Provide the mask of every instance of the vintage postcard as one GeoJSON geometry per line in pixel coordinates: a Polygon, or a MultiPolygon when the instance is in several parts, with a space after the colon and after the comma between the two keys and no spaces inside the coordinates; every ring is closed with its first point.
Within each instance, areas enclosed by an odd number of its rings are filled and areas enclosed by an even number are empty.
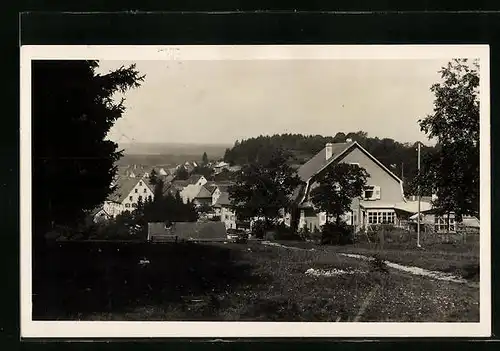
{"type": "Polygon", "coordinates": [[[25,338],[260,337],[457,337],[491,336],[490,227],[490,144],[489,47],[485,45],[348,45],[310,45],[208,46],[21,46],[21,255],[21,336],[25,338]]]}

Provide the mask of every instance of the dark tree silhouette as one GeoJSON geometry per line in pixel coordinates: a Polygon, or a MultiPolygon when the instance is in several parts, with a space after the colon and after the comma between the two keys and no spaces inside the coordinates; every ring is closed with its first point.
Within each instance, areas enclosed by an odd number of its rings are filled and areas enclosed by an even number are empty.
{"type": "Polygon", "coordinates": [[[337,163],[328,169],[316,179],[310,194],[310,198],[313,203],[318,209],[327,213],[327,222],[330,215],[336,218],[336,224],[340,224],[340,217],[349,211],[353,199],[361,196],[367,179],[369,176],[365,169],[358,166],[344,163],[337,163]],[[314,185],[317,181],[317,186],[314,185]]]}
{"type": "Polygon", "coordinates": [[[455,59],[440,71],[442,81],[431,86],[431,91],[435,94],[434,109],[433,113],[419,121],[421,129],[431,138],[437,138],[438,146],[433,154],[426,159],[426,168],[420,179],[424,188],[432,188],[436,191],[438,198],[434,204],[444,213],[455,212],[459,220],[462,215],[479,215],[479,66],[477,61],[470,62],[466,59],[455,59]]]}
{"type": "Polygon", "coordinates": [[[102,75],[95,72],[99,62],[78,60],[64,61],[49,61],[39,60],[32,62],[33,167],[33,226],[34,242],[43,245],[45,233],[56,225],[73,227],[84,218],[87,212],[103,202],[112,190],[110,186],[116,172],[115,163],[122,155],[116,143],[104,139],[116,120],[121,117],[125,109],[123,99],[117,102],[112,98],[116,92],[123,93],[130,89],[139,87],[144,78],[135,68],[135,64],[102,75]]]}
{"type": "Polygon", "coordinates": [[[300,182],[299,178],[295,175],[293,169],[285,163],[288,156],[283,150],[277,149],[271,156],[267,164],[253,163],[245,166],[236,176],[235,184],[229,188],[229,197],[239,219],[245,220],[255,217],[263,217],[266,225],[271,227],[280,215],[280,210],[289,208],[291,204],[290,199],[293,192],[300,182]]]}

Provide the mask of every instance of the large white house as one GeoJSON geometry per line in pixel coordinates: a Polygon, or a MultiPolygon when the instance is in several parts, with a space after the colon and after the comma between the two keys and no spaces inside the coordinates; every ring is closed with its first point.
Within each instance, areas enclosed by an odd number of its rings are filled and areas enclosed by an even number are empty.
{"type": "Polygon", "coordinates": [[[112,217],[114,217],[126,211],[132,211],[136,208],[139,201],[153,200],[154,196],[154,190],[149,183],[149,179],[145,174],[141,178],[129,177],[122,177],[117,180],[117,189],[108,197],[103,206],[104,211],[112,217]]]}

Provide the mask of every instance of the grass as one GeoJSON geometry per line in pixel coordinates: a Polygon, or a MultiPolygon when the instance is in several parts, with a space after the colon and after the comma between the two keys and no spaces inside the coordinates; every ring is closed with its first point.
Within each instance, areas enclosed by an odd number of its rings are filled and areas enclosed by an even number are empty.
{"type": "Polygon", "coordinates": [[[340,248],[318,247],[311,251],[312,245],[303,242],[304,250],[293,250],[251,242],[247,245],[237,244],[207,244],[171,243],[161,244],[81,243],[75,244],[67,243],[55,246],[46,257],[43,267],[38,267],[34,276],[34,319],[99,320],[203,320],[236,321],[352,321],[358,316],[360,321],[411,321],[416,322],[479,321],[479,292],[477,288],[461,284],[439,281],[390,270],[386,272],[377,269],[369,262],[341,256],[335,253],[340,248]],[[363,272],[331,277],[317,277],[304,274],[309,268],[326,269],[358,270],[363,272]],[[151,262],[144,266],[137,264],[144,256],[151,262]]]}
{"type": "Polygon", "coordinates": [[[352,245],[329,247],[329,250],[336,252],[346,252],[370,256],[376,255],[385,260],[409,266],[415,266],[430,270],[440,271],[449,273],[474,281],[479,281],[479,245],[473,242],[462,244],[429,243],[420,249],[413,243],[406,243],[402,245],[397,243],[385,244],[382,249],[374,244],[365,243],[352,245]]]}

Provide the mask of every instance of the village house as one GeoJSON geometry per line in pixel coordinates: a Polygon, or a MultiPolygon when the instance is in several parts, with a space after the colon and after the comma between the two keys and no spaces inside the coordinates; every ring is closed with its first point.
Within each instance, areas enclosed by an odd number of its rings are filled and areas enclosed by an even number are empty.
{"type": "Polygon", "coordinates": [[[149,180],[144,174],[141,178],[131,177],[120,177],[117,182],[117,187],[104,203],[103,209],[110,217],[114,217],[126,211],[132,212],[137,206],[138,202],[141,201],[152,200],[154,196],[154,188],[149,184],[149,180]]]}
{"type": "Polygon", "coordinates": [[[224,223],[226,229],[237,229],[237,223],[236,214],[232,206],[230,201],[228,192],[222,192],[214,205],[215,215],[220,218],[220,221],[224,223]]]}
{"type": "MultiPolygon", "coordinates": [[[[304,183],[295,190],[293,197],[298,209],[295,213],[298,218],[298,228],[307,228],[312,231],[319,228],[326,223],[326,214],[315,209],[309,197],[310,191],[318,184],[315,180],[328,168],[339,162],[343,162],[357,165],[365,169],[369,175],[366,186],[361,197],[353,200],[351,210],[343,216],[343,220],[357,230],[382,223],[399,224],[396,209],[407,203],[403,191],[403,181],[392,172],[356,142],[348,139],[345,143],[327,143],[323,149],[298,169],[297,174],[304,183]]],[[[290,213],[285,216],[285,223],[290,225],[293,219],[290,213]]]]}
{"type": "Polygon", "coordinates": [[[221,173],[224,169],[228,170],[230,165],[227,163],[223,161],[221,161],[217,163],[213,166],[214,173],[216,174],[221,173]]]}
{"type": "Polygon", "coordinates": [[[207,183],[207,179],[202,175],[192,175],[186,180],[173,180],[168,186],[165,193],[170,193],[171,195],[175,195],[178,193],[181,197],[184,203],[192,202],[200,192],[203,186],[207,183]]]}
{"type": "Polygon", "coordinates": [[[98,206],[93,210],[89,213],[86,219],[87,224],[91,224],[94,223],[94,224],[106,222],[108,220],[112,218],[109,213],[107,213],[103,206],[98,206]]]}
{"type": "MultiPolygon", "coordinates": [[[[353,226],[355,231],[369,228],[381,224],[390,224],[407,229],[415,229],[418,210],[418,198],[414,196],[406,198],[403,191],[403,181],[356,142],[348,139],[345,143],[327,143],[321,151],[303,165],[297,169],[297,174],[304,183],[295,189],[292,200],[296,203],[295,211],[287,211],[284,215],[284,223],[290,226],[294,221],[298,224],[298,228],[306,228],[312,231],[319,228],[326,223],[326,213],[317,211],[309,198],[310,191],[316,186],[318,177],[328,168],[339,162],[343,162],[357,165],[365,169],[368,173],[367,183],[361,197],[352,199],[351,209],[342,218],[344,222],[353,226]]],[[[437,216],[431,202],[435,197],[420,197],[421,224],[429,225],[432,221],[432,228],[437,232],[444,232],[455,233],[457,226],[452,212],[449,219],[445,216],[437,216]]],[[[466,226],[478,226],[478,221],[475,217],[464,220],[466,226]]]]}
{"type": "Polygon", "coordinates": [[[206,182],[201,188],[199,192],[196,196],[193,201],[196,206],[202,206],[204,205],[212,207],[215,204],[221,193],[217,185],[213,182],[206,182]]]}

